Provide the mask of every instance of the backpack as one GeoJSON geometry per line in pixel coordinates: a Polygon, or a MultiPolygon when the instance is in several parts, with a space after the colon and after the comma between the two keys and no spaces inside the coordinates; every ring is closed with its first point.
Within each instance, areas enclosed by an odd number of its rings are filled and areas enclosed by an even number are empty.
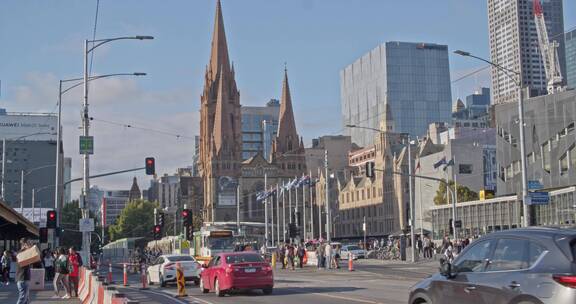
{"type": "Polygon", "coordinates": [[[65,261],[62,261],[59,257],[58,262],[58,272],[61,274],[69,274],[70,270],[69,267],[68,258],[65,259],[65,261]]]}

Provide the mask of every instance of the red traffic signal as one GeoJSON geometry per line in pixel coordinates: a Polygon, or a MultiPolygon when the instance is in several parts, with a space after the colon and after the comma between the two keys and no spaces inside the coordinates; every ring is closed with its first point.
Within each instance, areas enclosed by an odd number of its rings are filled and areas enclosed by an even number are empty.
{"type": "Polygon", "coordinates": [[[162,237],[162,229],[160,225],[155,225],[153,229],[153,234],[154,240],[160,240],[162,237]]]}
{"type": "Polygon", "coordinates": [[[154,175],[155,173],[155,159],[152,157],[147,157],[145,160],[145,170],[147,175],[154,175]]]}
{"type": "Polygon", "coordinates": [[[161,227],[158,225],[156,226],[155,227],[155,232],[158,233],[161,231],[161,227]]]}
{"type": "Polygon", "coordinates": [[[182,215],[184,218],[188,216],[189,213],[188,210],[183,210],[182,213],[182,215]]]}
{"type": "Polygon", "coordinates": [[[193,223],[192,218],[192,213],[190,209],[184,209],[181,214],[182,214],[183,220],[183,222],[184,226],[189,227],[191,227],[193,223]]]}
{"type": "Polygon", "coordinates": [[[48,210],[46,216],[46,228],[56,228],[57,226],[57,218],[56,211],[52,210],[48,210]]]}

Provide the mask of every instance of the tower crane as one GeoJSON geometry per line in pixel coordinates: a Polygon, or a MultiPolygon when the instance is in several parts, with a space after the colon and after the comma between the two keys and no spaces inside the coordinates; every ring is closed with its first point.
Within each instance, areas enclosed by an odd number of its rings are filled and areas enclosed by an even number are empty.
{"type": "Polygon", "coordinates": [[[559,43],[554,40],[549,42],[548,34],[546,26],[542,7],[541,0],[533,0],[533,8],[534,18],[536,26],[539,46],[545,70],[547,82],[547,90],[549,95],[563,90],[562,87],[563,79],[560,68],[557,48],[559,47],[559,43]]]}

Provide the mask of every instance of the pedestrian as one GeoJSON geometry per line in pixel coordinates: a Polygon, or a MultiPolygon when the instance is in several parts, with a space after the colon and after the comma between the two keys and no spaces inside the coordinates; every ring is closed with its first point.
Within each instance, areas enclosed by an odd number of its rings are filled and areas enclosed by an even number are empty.
{"type": "Polygon", "coordinates": [[[45,276],[48,281],[52,280],[54,275],[53,273],[54,271],[54,259],[50,250],[51,249],[46,249],[44,252],[43,258],[43,262],[45,271],[45,276]]]}
{"type": "Polygon", "coordinates": [[[325,258],[325,248],[324,243],[319,243],[318,246],[318,251],[319,267],[320,269],[324,268],[325,258]]]}
{"type": "Polygon", "coordinates": [[[331,268],[332,254],[332,248],[330,243],[328,242],[327,242],[324,249],[326,258],[325,263],[326,269],[330,269],[331,268]]]}
{"type": "MultiPolygon", "coordinates": [[[[29,293],[30,269],[30,265],[21,267],[19,263],[16,263],[16,275],[15,279],[17,284],[18,292],[18,297],[17,304],[30,304],[29,293]]],[[[31,247],[27,239],[28,238],[21,238],[19,242],[20,244],[20,249],[19,253],[25,251],[31,247]]]]}
{"type": "Polygon", "coordinates": [[[305,247],[303,243],[301,243],[298,247],[297,253],[299,260],[299,268],[303,269],[301,268],[303,268],[304,255],[305,257],[306,253],[305,247]]]}
{"type": "Polygon", "coordinates": [[[10,283],[10,279],[9,276],[10,272],[10,268],[12,260],[12,254],[7,250],[5,250],[0,260],[0,267],[3,280],[3,281],[7,287],[10,283]]]}
{"type": "Polygon", "coordinates": [[[334,248],[333,261],[333,267],[337,269],[341,268],[340,267],[339,265],[340,259],[340,245],[336,245],[336,248],[334,248]]]}
{"type": "Polygon", "coordinates": [[[69,248],[69,253],[68,257],[70,272],[68,276],[69,286],[69,293],[71,297],[78,297],[78,286],[79,268],[81,265],[81,258],[75,250],[73,246],[69,248]]]}
{"type": "Polygon", "coordinates": [[[284,246],[283,244],[279,244],[277,251],[278,257],[278,262],[279,260],[282,266],[280,267],[283,269],[285,269],[285,251],[284,246]]]}
{"type": "Polygon", "coordinates": [[[292,270],[295,270],[294,260],[295,254],[295,249],[292,244],[289,244],[287,250],[287,252],[288,262],[292,270]]]}
{"type": "Polygon", "coordinates": [[[69,264],[65,249],[63,248],[59,248],[58,253],[58,257],[55,262],[55,274],[53,282],[55,294],[52,298],[60,298],[59,291],[60,291],[60,285],[65,292],[65,294],[61,299],[69,299],[70,297],[68,277],[69,271],[69,264]]]}

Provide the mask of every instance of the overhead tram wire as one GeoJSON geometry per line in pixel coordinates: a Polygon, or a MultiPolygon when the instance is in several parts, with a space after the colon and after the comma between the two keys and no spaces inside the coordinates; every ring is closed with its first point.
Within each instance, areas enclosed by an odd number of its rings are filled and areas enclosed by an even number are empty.
{"type": "Polygon", "coordinates": [[[90,120],[93,121],[102,122],[108,124],[125,128],[129,128],[134,129],[151,132],[167,136],[176,137],[176,139],[188,139],[193,140],[196,138],[189,136],[183,135],[167,131],[155,129],[147,127],[139,126],[132,124],[123,123],[106,120],[102,119],[98,119],[90,116],[90,120]]]}

